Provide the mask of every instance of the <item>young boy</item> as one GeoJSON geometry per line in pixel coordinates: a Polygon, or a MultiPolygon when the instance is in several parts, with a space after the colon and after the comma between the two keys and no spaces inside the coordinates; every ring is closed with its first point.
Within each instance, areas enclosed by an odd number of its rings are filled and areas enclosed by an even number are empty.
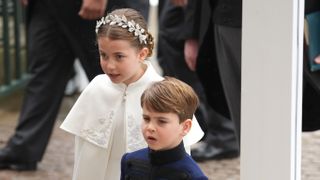
{"type": "Polygon", "coordinates": [[[195,162],[185,151],[183,143],[183,138],[189,131],[191,127],[193,115],[198,105],[199,101],[197,96],[191,87],[181,81],[174,78],[167,77],[163,80],[155,83],[145,90],[141,97],[141,105],[143,109],[143,114],[142,131],[144,138],[148,145],[148,147],[131,153],[124,154],[121,161],[121,179],[150,179],[154,180],[159,179],[173,179],[177,180],[184,179],[208,179],[195,162]]]}

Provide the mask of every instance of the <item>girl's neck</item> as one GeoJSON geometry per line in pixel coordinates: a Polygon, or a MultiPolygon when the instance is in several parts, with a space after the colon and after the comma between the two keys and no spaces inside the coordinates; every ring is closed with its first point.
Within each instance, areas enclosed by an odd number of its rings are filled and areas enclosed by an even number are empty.
{"type": "Polygon", "coordinates": [[[146,71],[148,67],[145,63],[141,63],[141,67],[137,75],[136,76],[136,80],[127,84],[126,82],[125,85],[128,86],[133,83],[137,81],[143,76],[146,71]]]}

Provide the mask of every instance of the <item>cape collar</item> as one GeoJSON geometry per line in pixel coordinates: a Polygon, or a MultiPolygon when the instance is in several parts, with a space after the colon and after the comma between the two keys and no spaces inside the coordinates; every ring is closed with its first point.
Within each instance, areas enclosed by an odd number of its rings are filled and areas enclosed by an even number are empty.
{"type": "Polygon", "coordinates": [[[132,88],[139,87],[139,86],[149,84],[150,80],[153,81],[156,79],[151,79],[149,78],[154,78],[156,75],[159,76],[156,71],[153,67],[151,63],[152,62],[147,61],[143,62],[147,65],[147,68],[142,76],[136,81],[128,85],[128,86],[123,83],[117,83],[119,84],[113,83],[111,82],[114,87],[122,89],[128,88],[132,88]]]}
{"type": "Polygon", "coordinates": [[[177,161],[181,159],[185,156],[186,152],[184,147],[183,140],[178,146],[172,149],[160,151],[156,151],[149,149],[149,155],[150,161],[152,165],[161,165],[177,161]]]}

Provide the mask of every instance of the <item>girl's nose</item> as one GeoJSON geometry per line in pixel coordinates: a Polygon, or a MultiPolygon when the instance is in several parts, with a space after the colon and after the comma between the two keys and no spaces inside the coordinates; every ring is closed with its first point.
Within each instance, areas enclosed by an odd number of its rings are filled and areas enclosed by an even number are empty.
{"type": "Polygon", "coordinates": [[[105,65],[108,70],[112,70],[115,69],[115,65],[114,61],[110,60],[108,62],[107,61],[105,65]]]}

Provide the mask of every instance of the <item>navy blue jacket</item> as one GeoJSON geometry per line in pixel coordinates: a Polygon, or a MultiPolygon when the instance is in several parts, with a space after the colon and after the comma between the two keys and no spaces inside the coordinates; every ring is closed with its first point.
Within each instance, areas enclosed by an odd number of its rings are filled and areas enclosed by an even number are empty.
{"type": "Polygon", "coordinates": [[[169,150],[161,151],[154,151],[148,148],[147,148],[123,155],[121,162],[121,180],[185,180],[206,180],[208,179],[203,173],[196,163],[185,151],[183,143],[179,143],[181,144],[175,148],[169,150]]]}

